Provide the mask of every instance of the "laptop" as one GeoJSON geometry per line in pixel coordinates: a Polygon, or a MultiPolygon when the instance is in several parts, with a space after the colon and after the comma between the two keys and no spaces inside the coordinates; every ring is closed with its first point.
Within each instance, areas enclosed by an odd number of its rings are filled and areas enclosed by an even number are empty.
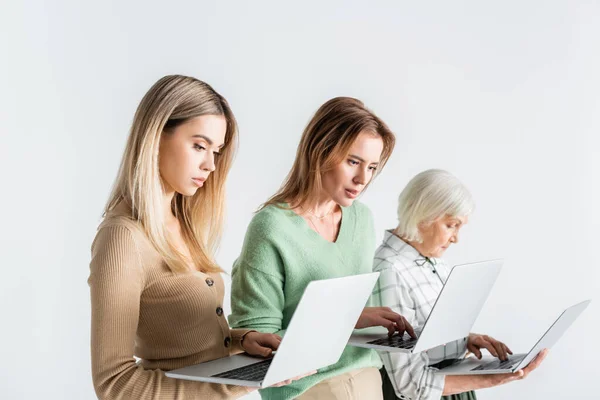
{"type": "Polygon", "coordinates": [[[552,347],[571,325],[588,306],[591,300],[587,300],[567,308],[555,321],[527,354],[517,354],[509,355],[505,362],[491,356],[485,356],[480,360],[473,356],[462,359],[451,365],[436,371],[437,374],[448,375],[463,375],[486,374],[513,373],[527,366],[542,349],[552,347]]]}
{"type": "Polygon", "coordinates": [[[398,334],[389,337],[385,329],[378,327],[355,330],[349,341],[349,345],[374,349],[389,352],[418,353],[468,336],[502,268],[503,260],[499,259],[459,265],[453,267],[423,327],[414,327],[418,339],[413,339],[406,332],[402,336],[398,334]]]}
{"type": "Polygon", "coordinates": [[[246,354],[240,354],[166,372],[166,376],[173,378],[263,388],[274,384],[335,363],[338,361],[378,279],[379,272],[310,282],[306,288],[289,324],[277,351],[268,359],[252,357],[246,354]]]}

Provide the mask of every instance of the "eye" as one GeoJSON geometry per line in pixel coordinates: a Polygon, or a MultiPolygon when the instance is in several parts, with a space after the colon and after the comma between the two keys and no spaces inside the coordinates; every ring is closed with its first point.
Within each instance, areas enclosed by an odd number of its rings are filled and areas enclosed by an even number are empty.
{"type": "Polygon", "coordinates": [[[207,149],[203,146],[199,144],[195,143],[194,142],[193,148],[194,146],[194,149],[198,151],[205,150],[207,149]]]}
{"type": "Polygon", "coordinates": [[[374,172],[378,169],[377,168],[376,166],[370,166],[369,169],[374,172]]]}
{"type": "Polygon", "coordinates": [[[359,164],[359,162],[355,160],[350,159],[349,161],[348,159],[349,164],[355,166],[359,164]]]}

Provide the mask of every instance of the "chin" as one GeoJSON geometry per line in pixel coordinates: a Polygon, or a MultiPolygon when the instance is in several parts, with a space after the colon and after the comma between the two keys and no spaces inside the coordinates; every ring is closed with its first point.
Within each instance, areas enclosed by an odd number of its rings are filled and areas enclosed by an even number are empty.
{"type": "Polygon", "coordinates": [[[346,197],[345,197],[341,199],[334,199],[335,202],[339,205],[343,207],[350,207],[353,203],[356,200],[354,199],[350,199],[346,197]]]}
{"type": "Polygon", "coordinates": [[[183,196],[188,197],[195,195],[199,188],[197,187],[192,187],[194,188],[185,189],[177,192],[183,196]]]}

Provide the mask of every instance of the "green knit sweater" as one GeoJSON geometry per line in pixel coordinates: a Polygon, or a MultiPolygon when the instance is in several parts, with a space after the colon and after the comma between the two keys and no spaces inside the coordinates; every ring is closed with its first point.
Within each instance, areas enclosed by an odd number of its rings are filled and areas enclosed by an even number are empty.
{"type": "MultiPolygon", "coordinates": [[[[310,281],[371,272],[375,245],[375,235],[372,217],[369,209],[364,205],[355,201],[352,206],[342,209],[341,227],[335,243],[328,242],[310,228],[304,219],[292,211],[269,205],[255,215],[248,228],[240,257],[235,261],[232,273],[232,290],[231,297],[232,313],[228,319],[232,328],[250,328],[263,332],[283,334],[288,325],[306,286],[310,281]]],[[[337,364],[320,369],[317,374],[301,379],[286,386],[261,390],[262,399],[293,399],[320,381],[360,368],[371,367],[381,368],[382,362],[375,351],[347,346],[337,364]]],[[[323,340],[327,340],[327,332],[323,332],[323,340]]]]}

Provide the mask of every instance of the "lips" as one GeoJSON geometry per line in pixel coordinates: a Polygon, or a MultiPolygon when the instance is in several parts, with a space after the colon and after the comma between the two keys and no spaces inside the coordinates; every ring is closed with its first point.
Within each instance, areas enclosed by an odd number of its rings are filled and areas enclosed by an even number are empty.
{"type": "Polygon", "coordinates": [[[206,179],[207,178],[192,178],[193,183],[199,187],[202,187],[206,179]]]}
{"type": "Polygon", "coordinates": [[[357,197],[360,193],[360,191],[356,190],[349,189],[345,189],[345,192],[347,196],[353,199],[357,197]]]}

